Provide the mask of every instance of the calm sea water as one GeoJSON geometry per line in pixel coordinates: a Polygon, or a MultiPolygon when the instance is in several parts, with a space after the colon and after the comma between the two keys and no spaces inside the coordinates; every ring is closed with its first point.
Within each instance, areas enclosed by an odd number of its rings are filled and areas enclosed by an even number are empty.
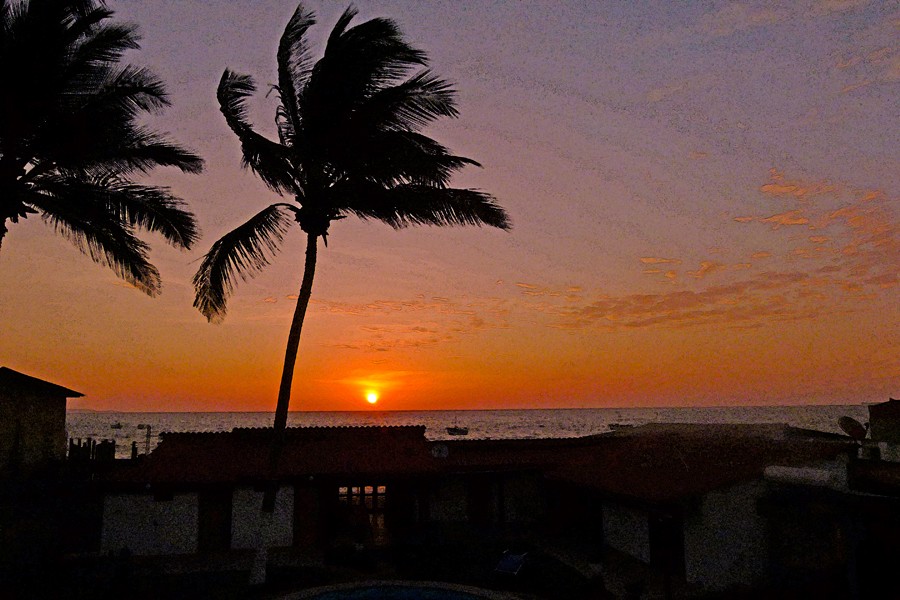
{"type": "MultiPolygon", "coordinates": [[[[449,439],[446,428],[453,425],[469,427],[468,439],[571,437],[607,432],[610,424],[643,424],[656,422],[707,423],[780,423],[827,432],[841,433],[836,421],[845,414],[863,422],[868,421],[868,408],[864,405],[830,405],[826,406],[790,406],[695,408],[630,408],[451,411],[371,412],[294,412],[289,415],[288,426],[306,426],[425,425],[428,439],[449,439]]],[[[118,458],[130,455],[132,442],[137,442],[141,453],[156,446],[161,432],[208,431],[229,431],[236,427],[271,427],[273,415],[267,412],[166,413],[92,412],[72,411],[67,414],[67,433],[70,438],[112,439],[116,441],[118,458]]]]}

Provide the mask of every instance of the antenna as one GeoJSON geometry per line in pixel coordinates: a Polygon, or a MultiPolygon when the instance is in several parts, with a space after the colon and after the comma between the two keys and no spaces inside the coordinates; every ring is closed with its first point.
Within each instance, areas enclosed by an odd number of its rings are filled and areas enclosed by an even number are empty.
{"type": "Polygon", "coordinates": [[[843,416],[838,419],[838,426],[851,438],[858,441],[865,439],[867,432],[867,427],[863,426],[860,422],[848,416],[843,416]]]}

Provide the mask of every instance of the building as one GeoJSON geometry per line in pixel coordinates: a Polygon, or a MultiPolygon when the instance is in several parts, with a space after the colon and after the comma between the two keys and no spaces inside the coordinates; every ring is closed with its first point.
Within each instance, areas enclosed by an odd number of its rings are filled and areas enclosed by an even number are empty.
{"type": "Polygon", "coordinates": [[[269,485],[278,487],[272,525],[265,530],[269,546],[277,547],[324,548],[329,545],[382,544],[405,533],[407,523],[424,509],[423,486],[416,484],[434,472],[434,461],[424,436],[424,427],[289,428],[286,435],[282,458],[272,476],[268,464],[272,429],[237,429],[228,433],[168,433],[150,456],[132,468],[120,469],[110,474],[105,484],[101,551],[118,551],[126,547],[135,554],[186,554],[255,548],[262,534],[260,512],[264,492],[269,485]]]}
{"type": "Polygon", "coordinates": [[[0,366],[0,472],[8,476],[33,472],[63,461],[66,455],[66,403],[68,398],[82,397],[82,393],[0,366]]]}

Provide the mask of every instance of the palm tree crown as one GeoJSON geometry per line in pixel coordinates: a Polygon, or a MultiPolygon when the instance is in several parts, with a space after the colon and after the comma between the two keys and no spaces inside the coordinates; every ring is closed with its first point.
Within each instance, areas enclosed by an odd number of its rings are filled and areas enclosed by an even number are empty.
{"type": "Polygon", "coordinates": [[[406,43],[392,20],[378,18],[350,27],[357,10],[348,7],[329,35],[323,57],[313,62],[305,33],[315,22],[313,14],[299,5],[289,22],[277,48],[278,84],[274,87],[280,100],[276,115],[279,141],[272,141],[255,132],[247,120],[245,99],[256,90],[251,77],[225,70],[216,93],[225,119],[242,144],[244,165],[252,169],[274,192],[293,197],[295,204],[279,203],[270,206],[215,243],[194,278],[196,293],[195,305],[209,320],[221,320],[237,277],[246,278],[268,264],[293,219],[310,236],[326,240],[331,222],[351,214],[366,219],[377,219],[397,228],[415,224],[448,225],[488,225],[508,230],[507,214],[490,195],[478,190],[448,188],[451,173],[466,165],[478,165],[474,160],[450,154],[446,148],[419,131],[437,118],[457,116],[451,85],[425,70],[409,76],[411,69],[428,65],[425,54],[406,43]]]}
{"type": "Polygon", "coordinates": [[[113,12],[94,0],[0,0],[0,163],[0,244],[7,231],[7,224],[36,213],[96,261],[112,268],[117,275],[152,296],[160,290],[159,272],[148,260],[149,246],[134,235],[137,229],[159,232],[173,246],[189,248],[199,236],[193,216],[166,188],[137,184],[130,177],[158,166],[174,166],[186,172],[200,172],[202,159],[135,121],[141,114],[156,111],[168,104],[163,84],[146,69],[118,64],[125,50],[139,48],[135,27],[108,22],[113,12]]]}

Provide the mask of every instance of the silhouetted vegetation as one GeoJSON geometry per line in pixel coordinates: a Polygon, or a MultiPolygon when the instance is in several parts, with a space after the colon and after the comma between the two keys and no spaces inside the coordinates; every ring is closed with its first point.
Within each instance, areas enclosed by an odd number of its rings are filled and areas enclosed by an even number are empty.
{"type": "Polygon", "coordinates": [[[158,270],[148,261],[149,246],[134,235],[137,229],[157,232],[175,247],[189,248],[199,235],[192,215],[168,189],[134,183],[130,176],[161,166],[174,166],[186,172],[200,172],[202,159],[135,121],[142,114],[156,111],[168,104],[163,83],[146,69],[118,63],[126,50],[138,48],[136,27],[108,22],[113,11],[92,0],[33,0],[0,3],[0,196],[0,244],[7,231],[7,225],[36,213],[95,261],[113,269],[118,276],[153,296],[161,290],[158,270]]]}
{"type": "Polygon", "coordinates": [[[480,190],[449,188],[450,175],[466,165],[476,165],[476,161],[451,154],[449,150],[420,131],[438,118],[457,116],[452,86],[428,71],[426,54],[407,43],[391,20],[378,18],[350,27],[357,11],[348,7],[331,31],[322,57],[314,62],[306,34],[315,21],[313,13],[298,5],[283,34],[277,51],[278,83],[274,90],[280,103],[276,112],[279,141],[270,140],[254,131],[247,119],[246,99],[256,90],[252,78],[226,69],[220,81],[217,96],[225,120],[241,142],[244,166],[251,168],[269,188],[295,202],[272,204],[214,243],[194,278],[196,307],[211,321],[222,320],[237,277],[245,279],[268,265],[293,220],[307,236],[306,256],[301,287],[290,329],[274,423],[277,440],[286,426],[292,379],[303,321],[312,290],[319,237],[326,241],[332,222],[350,215],[383,221],[396,229],[410,225],[486,225],[506,229],[510,226],[506,213],[490,195],[480,190]]]}

